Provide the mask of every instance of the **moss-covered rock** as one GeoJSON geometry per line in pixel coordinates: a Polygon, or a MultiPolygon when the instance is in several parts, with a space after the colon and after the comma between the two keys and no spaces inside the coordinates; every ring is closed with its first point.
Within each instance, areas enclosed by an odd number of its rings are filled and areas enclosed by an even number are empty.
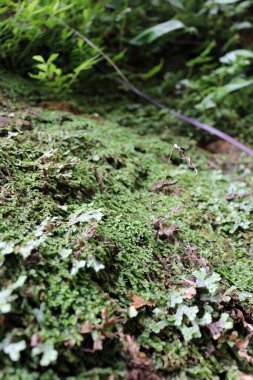
{"type": "MultiPolygon", "coordinates": [[[[2,292],[0,296],[1,319],[0,330],[1,379],[32,379],[106,379],[113,375],[110,379],[156,379],[161,378],[240,379],[239,370],[252,373],[252,365],[239,343],[250,331],[253,284],[252,273],[252,162],[243,155],[227,165],[233,158],[212,155],[196,147],[192,140],[180,137],[169,128],[162,136],[151,130],[145,134],[141,122],[123,127],[112,121],[106,121],[95,115],[74,115],[70,113],[19,106],[13,114],[12,103],[8,101],[1,110],[0,198],[1,206],[0,234],[2,292]],[[197,175],[181,159],[176,150],[171,154],[174,144],[184,147],[198,169],[197,175]],[[156,184],[165,182],[162,188],[156,184]]],[[[155,115],[155,123],[159,131],[159,118],[155,115]]]]}

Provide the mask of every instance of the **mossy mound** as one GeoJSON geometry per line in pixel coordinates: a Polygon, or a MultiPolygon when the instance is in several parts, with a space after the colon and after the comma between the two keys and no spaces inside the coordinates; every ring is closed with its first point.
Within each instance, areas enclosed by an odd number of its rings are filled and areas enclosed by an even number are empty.
{"type": "Polygon", "coordinates": [[[251,311],[253,286],[252,239],[252,162],[244,155],[234,155],[235,162],[230,162],[228,157],[214,156],[197,147],[191,139],[179,137],[169,129],[161,136],[152,132],[144,134],[141,123],[123,128],[115,122],[102,120],[98,115],[79,115],[63,112],[21,107],[13,113],[11,101],[3,106],[0,119],[1,127],[0,195],[1,213],[0,235],[2,292],[0,297],[1,319],[1,379],[53,380],[64,379],[157,379],[162,378],[241,379],[241,372],[253,373],[251,361],[252,348],[245,343],[249,337],[252,319],[251,311]],[[198,169],[197,175],[187,165],[175,149],[170,159],[173,144],[184,147],[198,169]],[[244,352],[240,344],[243,338],[246,346],[244,352]]]}

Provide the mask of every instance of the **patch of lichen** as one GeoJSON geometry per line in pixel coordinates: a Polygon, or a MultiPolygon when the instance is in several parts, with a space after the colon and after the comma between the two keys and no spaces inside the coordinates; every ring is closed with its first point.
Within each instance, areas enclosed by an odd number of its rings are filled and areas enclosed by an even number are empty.
{"type": "MultiPolygon", "coordinates": [[[[150,305],[141,309],[136,317],[129,317],[130,293],[137,294],[164,310],[167,306],[169,289],[180,284],[183,278],[191,277],[193,270],[205,266],[220,274],[225,288],[235,284],[238,291],[253,292],[252,267],[252,182],[250,174],[252,166],[243,156],[228,174],[210,164],[211,156],[196,147],[193,141],[178,136],[167,128],[166,135],[144,134],[142,125],[132,123],[128,128],[119,126],[115,121],[107,122],[93,115],[75,116],[71,114],[27,108],[16,112],[1,132],[1,155],[0,162],[1,184],[1,218],[0,222],[1,242],[11,242],[15,247],[13,252],[4,256],[4,263],[0,270],[4,289],[22,274],[27,276],[24,286],[16,291],[18,297],[12,301],[11,311],[3,316],[0,331],[0,342],[7,333],[12,333],[12,342],[25,340],[27,346],[16,363],[1,351],[2,379],[105,379],[111,374],[122,378],[128,365],[128,354],[123,352],[122,333],[134,336],[143,352],[153,360],[153,366],[162,376],[181,379],[188,378],[209,379],[221,376],[231,379],[238,378],[238,368],[251,369],[240,361],[224,339],[217,343],[213,341],[209,332],[205,330],[201,338],[186,343],[179,330],[172,325],[156,333],[151,326],[157,321],[150,305]],[[101,209],[104,215],[99,222],[94,237],[84,238],[88,223],[69,224],[70,215],[81,207],[91,210],[101,209]],[[46,367],[40,364],[41,356],[32,355],[31,340],[34,335],[39,337],[39,342],[51,342],[58,353],[58,358],[46,367]],[[177,225],[177,232],[168,239],[159,239],[154,228],[155,219],[166,215],[166,226],[177,225]],[[31,249],[27,257],[22,257],[20,249],[33,239],[36,228],[47,219],[43,233],[47,236],[39,245],[31,249]],[[187,153],[200,170],[197,176],[181,160],[176,151],[170,156],[174,143],[188,148],[187,153]],[[92,265],[79,269],[76,274],[72,274],[73,260],[94,260],[106,267],[97,272],[92,265]],[[148,190],[155,184],[166,180],[179,182],[163,192],[152,193],[148,190]],[[26,130],[16,122],[17,117],[28,119],[31,125],[26,130]],[[98,338],[102,340],[103,350],[93,350],[93,342],[98,338]],[[83,334],[81,328],[87,321],[93,326],[90,332],[83,334]],[[105,309],[108,317],[115,321],[103,329],[105,309]],[[60,254],[65,249],[71,250],[71,254],[65,257],[60,254]],[[235,368],[233,376],[230,367],[235,368]]],[[[11,110],[3,109],[2,116],[8,116],[11,110]]],[[[154,122],[159,128],[157,116],[154,122]]]]}

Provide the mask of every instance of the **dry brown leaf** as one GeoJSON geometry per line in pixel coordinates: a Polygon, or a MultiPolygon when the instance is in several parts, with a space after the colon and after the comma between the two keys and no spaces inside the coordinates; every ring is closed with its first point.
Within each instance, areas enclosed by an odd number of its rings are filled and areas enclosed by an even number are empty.
{"type": "Polygon", "coordinates": [[[238,353],[240,357],[244,358],[245,359],[250,363],[253,363],[253,357],[248,354],[247,349],[248,346],[251,338],[253,335],[253,333],[249,333],[244,339],[238,339],[236,342],[236,344],[239,349],[238,353]]]}
{"type": "Polygon", "coordinates": [[[247,327],[247,330],[251,333],[253,333],[253,326],[247,322],[246,322],[244,318],[243,324],[246,329],[247,327]]]}
{"type": "Polygon", "coordinates": [[[233,154],[237,153],[237,159],[240,153],[239,149],[227,142],[222,140],[218,140],[210,143],[205,146],[205,149],[213,153],[223,154],[226,153],[233,153],[233,154]]]}
{"type": "Polygon", "coordinates": [[[233,201],[235,199],[247,197],[251,195],[253,193],[251,192],[245,192],[243,193],[238,193],[240,194],[234,193],[229,193],[229,194],[225,196],[225,199],[228,201],[233,201]]]}
{"type": "Polygon", "coordinates": [[[71,337],[70,337],[65,341],[64,342],[64,346],[70,348],[74,347],[75,343],[75,340],[71,337]]]}
{"type": "Polygon", "coordinates": [[[60,102],[56,102],[52,101],[53,102],[43,102],[39,103],[39,106],[45,109],[52,110],[56,110],[66,112],[70,112],[76,115],[79,115],[83,113],[78,109],[76,107],[69,103],[60,102]]]}
{"type": "Polygon", "coordinates": [[[108,316],[108,312],[107,308],[103,308],[101,314],[102,319],[105,320],[106,320],[108,316]]]}
{"type": "Polygon", "coordinates": [[[103,192],[105,188],[105,186],[102,175],[101,174],[95,166],[94,170],[95,172],[95,176],[97,181],[99,185],[100,191],[103,192]]]}
{"type": "Polygon", "coordinates": [[[136,309],[141,308],[143,306],[152,306],[153,304],[152,302],[144,300],[144,298],[142,298],[142,297],[135,294],[131,294],[131,298],[133,302],[132,302],[131,306],[132,306],[136,309]]]}
{"type": "Polygon", "coordinates": [[[145,365],[143,369],[141,365],[141,368],[134,368],[128,371],[126,374],[125,380],[161,380],[165,378],[162,378],[155,373],[152,368],[145,368],[145,365]]]}
{"type": "Polygon", "coordinates": [[[170,226],[164,226],[164,224],[159,219],[154,225],[154,227],[157,231],[157,236],[164,239],[170,239],[179,231],[179,227],[174,223],[170,226]]]}
{"type": "Polygon", "coordinates": [[[116,321],[117,320],[113,317],[112,317],[107,320],[101,325],[101,329],[103,330],[108,328],[114,325],[115,325],[116,321]]]}
{"type": "Polygon", "coordinates": [[[24,129],[31,129],[32,127],[32,126],[30,122],[30,121],[19,118],[15,119],[15,121],[16,125],[22,127],[24,129]]]}
{"type": "Polygon", "coordinates": [[[207,325],[211,333],[214,340],[216,340],[220,338],[221,334],[221,332],[224,326],[225,326],[225,322],[221,320],[218,321],[207,325]]]}
{"type": "Polygon", "coordinates": [[[239,371],[239,373],[241,380],[253,380],[253,376],[251,375],[249,375],[239,371]]]}
{"type": "Polygon", "coordinates": [[[232,342],[236,342],[236,341],[238,338],[238,332],[236,331],[232,331],[232,332],[229,336],[229,340],[232,342]]]}
{"type": "Polygon", "coordinates": [[[36,347],[38,345],[40,338],[38,334],[36,333],[34,333],[31,338],[30,345],[32,347],[36,347]]]}
{"type": "Polygon", "coordinates": [[[187,299],[192,299],[195,294],[196,296],[196,286],[192,285],[194,286],[190,286],[185,292],[182,297],[182,298],[187,299]]]}
{"type": "Polygon", "coordinates": [[[207,270],[208,262],[208,261],[201,256],[198,252],[198,249],[196,245],[192,244],[187,244],[186,248],[185,246],[185,251],[190,261],[195,263],[199,266],[202,266],[206,268],[207,270]]]}
{"type": "Polygon", "coordinates": [[[94,236],[96,232],[96,227],[97,229],[98,223],[96,222],[91,222],[87,228],[84,232],[84,238],[87,239],[88,239],[94,236]]]}
{"type": "Polygon", "coordinates": [[[119,334],[124,350],[130,357],[128,364],[129,368],[125,378],[127,380],[158,380],[162,379],[155,373],[151,359],[143,352],[141,352],[139,347],[133,336],[126,335],[119,331],[119,334]]]}
{"type": "Polygon", "coordinates": [[[14,124],[18,126],[22,127],[26,129],[30,129],[31,127],[31,123],[28,121],[20,118],[16,118],[6,117],[0,116],[0,128],[2,128],[8,125],[10,125],[14,124]]]}
{"type": "Polygon", "coordinates": [[[241,322],[245,328],[250,332],[248,333],[253,333],[253,326],[247,322],[246,321],[243,312],[241,310],[234,308],[231,313],[232,318],[238,322],[241,322]]]}
{"type": "Polygon", "coordinates": [[[129,336],[131,335],[126,335],[125,338],[125,350],[130,353],[133,358],[146,358],[146,354],[143,352],[141,352],[137,343],[134,338],[135,337],[129,336]]]}
{"type": "Polygon", "coordinates": [[[171,186],[176,184],[179,181],[175,180],[177,181],[167,182],[169,181],[160,182],[152,186],[149,190],[151,192],[158,192],[163,190],[171,186]]]}
{"type": "Polygon", "coordinates": [[[95,351],[102,350],[103,348],[103,343],[101,338],[96,338],[93,342],[93,350],[95,351]]]}
{"type": "Polygon", "coordinates": [[[7,125],[9,125],[13,123],[13,118],[7,117],[2,117],[1,115],[0,120],[0,128],[2,128],[6,126],[7,125]]]}
{"type": "Polygon", "coordinates": [[[179,231],[179,229],[176,224],[172,224],[171,226],[167,227],[165,227],[161,230],[159,234],[162,236],[166,236],[164,237],[168,238],[172,237],[175,233],[175,232],[179,231]]]}
{"type": "Polygon", "coordinates": [[[93,327],[93,325],[88,321],[87,320],[84,324],[83,326],[82,324],[80,331],[82,334],[86,334],[91,332],[93,327]]]}

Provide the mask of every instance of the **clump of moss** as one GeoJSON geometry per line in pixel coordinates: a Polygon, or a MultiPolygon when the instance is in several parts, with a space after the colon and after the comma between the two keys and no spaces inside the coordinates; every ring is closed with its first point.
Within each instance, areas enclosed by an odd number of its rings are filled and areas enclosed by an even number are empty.
{"type": "MultiPolygon", "coordinates": [[[[197,148],[191,140],[176,135],[168,130],[165,138],[152,134],[143,134],[142,126],[121,127],[113,121],[107,122],[93,115],[77,115],[28,107],[14,113],[1,130],[1,219],[0,224],[3,298],[0,340],[3,379],[105,379],[112,374],[117,378],[124,378],[126,371],[131,377],[135,371],[156,377],[212,379],[219,376],[235,379],[239,378],[239,369],[251,372],[250,364],[240,358],[236,342],[232,337],[232,329],[242,339],[247,332],[241,321],[232,318],[232,311],[239,308],[248,322],[253,284],[250,272],[252,265],[252,213],[250,165],[244,157],[229,174],[213,166],[212,156],[197,148]],[[190,310],[199,309],[197,317],[199,321],[207,311],[213,319],[198,324],[198,334],[189,329],[195,318],[185,315],[180,326],[173,319],[179,307],[169,301],[174,293],[181,297],[179,305],[183,303],[190,310]],[[175,153],[169,158],[174,143],[190,148],[189,153],[199,170],[197,177],[175,153]],[[208,278],[217,272],[215,293],[197,286],[197,272],[203,270],[208,278]],[[208,325],[219,321],[223,313],[227,314],[228,324],[219,329],[220,337],[215,340],[208,325]],[[174,182],[178,182],[162,191],[150,192],[152,186],[163,181],[174,182]],[[186,299],[182,295],[189,285],[196,290],[186,299]],[[29,121],[29,127],[18,123],[18,119],[29,121]],[[190,343],[182,331],[192,334],[190,343]],[[23,285],[12,285],[21,278],[23,285]]],[[[4,109],[1,117],[10,118],[11,109],[4,109]]]]}

